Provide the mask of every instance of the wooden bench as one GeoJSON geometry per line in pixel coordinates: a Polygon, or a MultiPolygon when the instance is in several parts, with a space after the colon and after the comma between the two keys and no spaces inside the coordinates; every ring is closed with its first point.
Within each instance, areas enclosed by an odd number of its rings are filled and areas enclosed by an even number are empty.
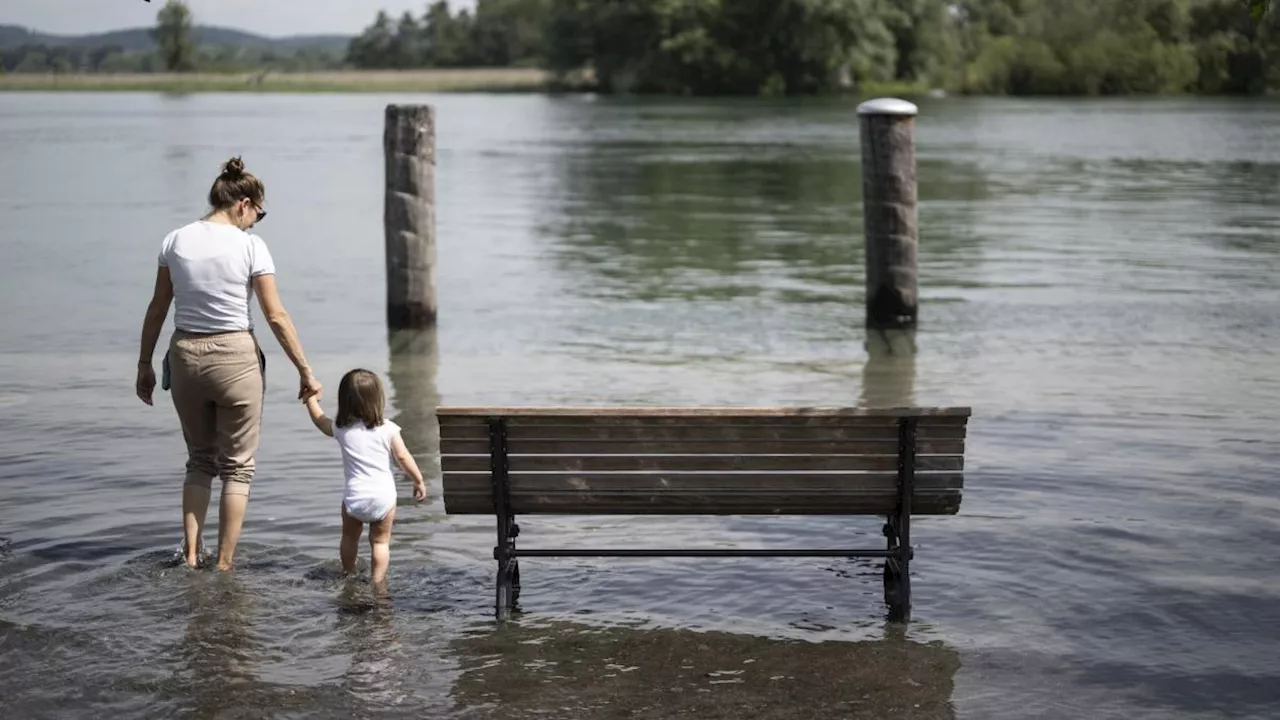
{"type": "Polygon", "coordinates": [[[883,557],[884,591],[891,621],[910,619],[911,515],[957,514],[962,497],[964,440],[970,408],[649,408],[565,407],[527,408],[439,407],[445,512],[497,515],[497,616],[504,620],[519,601],[519,557],[883,557]],[[653,549],[517,548],[517,516],[536,514],[581,515],[885,515],[886,548],[867,549],[653,549]]]}

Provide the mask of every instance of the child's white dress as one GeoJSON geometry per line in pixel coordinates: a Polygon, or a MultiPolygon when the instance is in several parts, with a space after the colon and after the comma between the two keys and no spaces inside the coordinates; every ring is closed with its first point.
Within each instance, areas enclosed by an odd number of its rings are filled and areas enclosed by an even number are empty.
{"type": "Polygon", "coordinates": [[[385,421],[376,428],[370,429],[357,419],[353,424],[345,428],[334,427],[334,436],[342,451],[345,479],[343,503],[348,515],[363,522],[381,521],[395,507],[397,498],[392,465],[392,442],[402,429],[393,422],[385,421]]]}

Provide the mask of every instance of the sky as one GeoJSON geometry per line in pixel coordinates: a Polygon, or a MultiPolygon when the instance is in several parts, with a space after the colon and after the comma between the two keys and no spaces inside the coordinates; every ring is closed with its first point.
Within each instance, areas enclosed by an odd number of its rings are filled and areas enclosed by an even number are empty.
{"type": "MultiPolygon", "coordinates": [[[[235,28],[272,36],[303,34],[355,34],[371,23],[379,9],[384,9],[395,18],[407,10],[420,16],[425,10],[429,0],[187,0],[197,23],[235,28]]],[[[0,25],[18,25],[45,32],[59,34],[81,34],[152,25],[162,0],[0,0],[0,25]]],[[[451,8],[474,7],[474,0],[451,0],[451,8]]]]}

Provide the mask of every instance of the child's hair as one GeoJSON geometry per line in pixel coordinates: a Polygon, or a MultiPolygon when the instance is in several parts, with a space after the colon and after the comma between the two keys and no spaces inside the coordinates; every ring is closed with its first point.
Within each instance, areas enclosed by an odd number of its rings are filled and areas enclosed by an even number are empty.
{"type": "Polygon", "coordinates": [[[381,383],[377,375],[370,371],[358,368],[347,372],[341,379],[338,390],[338,410],[335,425],[341,428],[349,427],[359,420],[369,429],[373,429],[383,424],[383,410],[385,399],[381,383]]]}

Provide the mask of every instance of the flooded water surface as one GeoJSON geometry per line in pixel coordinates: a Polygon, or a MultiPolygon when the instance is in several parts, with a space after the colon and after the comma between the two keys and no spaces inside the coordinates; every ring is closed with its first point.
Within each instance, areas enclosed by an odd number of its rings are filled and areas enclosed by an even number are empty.
{"type": "MultiPolygon", "coordinates": [[[[1280,104],[1203,100],[1115,101],[928,100],[918,120],[921,324],[915,356],[870,356],[864,344],[859,153],[855,101],[756,102],[484,96],[216,96],[0,94],[0,418],[0,716],[18,718],[175,717],[483,717],[1270,718],[1280,711],[1280,569],[1271,550],[1280,540],[1280,370],[1280,104]],[[493,519],[443,513],[431,407],[435,404],[962,405],[973,407],[961,513],[920,519],[914,526],[914,623],[886,624],[877,565],[866,559],[547,559],[522,562],[524,615],[504,628],[493,623],[493,519]],[[137,337],[163,235],[196,216],[220,163],[234,153],[267,182],[269,217],[258,229],[274,252],[281,291],[331,401],[342,371],[363,365],[386,377],[393,414],[430,477],[431,502],[398,512],[387,596],[339,575],[341,465],[336,448],[310,427],[284,354],[268,339],[268,399],[255,487],[235,572],[189,571],[175,564],[184,447],[168,395],[148,409],[132,396],[137,337]],[[439,330],[388,335],[384,323],[382,109],[387,102],[434,102],[438,109],[439,330]]],[[[875,546],[883,541],[875,518],[526,517],[520,541],[532,546],[875,546]]]]}

